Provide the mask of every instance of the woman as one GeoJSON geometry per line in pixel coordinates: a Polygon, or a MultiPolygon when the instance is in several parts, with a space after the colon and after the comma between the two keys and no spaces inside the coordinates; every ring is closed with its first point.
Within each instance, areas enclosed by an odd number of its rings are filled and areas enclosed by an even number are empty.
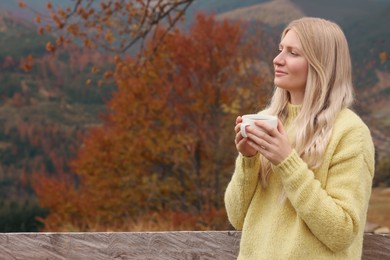
{"type": "Polygon", "coordinates": [[[240,133],[241,116],[237,118],[235,129],[235,143],[239,154],[236,161],[235,171],[225,193],[225,203],[229,220],[235,228],[242,231],[239,259],[361,259],[364,229],[374,170],[374,148],[369,129],[357,115],[350,109],[353,99],[353,93],[351,75],[351,64],[347,41],[341,29],[335,23],[319,18],[303,18],[291,22],[283,32],[279,46],[279,54],[274,58],[275,79],[274,77],[275,91],[270,104],[262,113],[279,116],[278,128],[273,128],[260,121],[256,122],[257,127],[261,127],[263,131],[251,126],[246,128],[248,137],[244,139],[240,133]]]}

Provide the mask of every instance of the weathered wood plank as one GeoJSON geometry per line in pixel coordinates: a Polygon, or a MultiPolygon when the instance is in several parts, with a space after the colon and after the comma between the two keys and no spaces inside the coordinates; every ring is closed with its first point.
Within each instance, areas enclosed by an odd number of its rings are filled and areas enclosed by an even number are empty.
{"type": "Polygon", "coordinates": [[[367,260],[389,260],[390,258],[390,235],[388,234],[385,235],[377,234],[366,233],[364,237],[363,251],[363,255],[362,259],[367,260]]]}
{"type": "Polygon", "coordinates": [[[83,260],[92,259],[96,260],[101,259],[154,259],[219,259],[224,260],[231,259],[235,259],[238,253],[240,233],[231,231],[221,232],[213,231],[215,232],[156,232],[150,233],[146,232],[138,233],[133,233],[129,232],[123,233],[119,232],[111,233],[8,233],[0,234],[0,255],[1,259],[77,259],[83,260]]]}
{"type": "MultiPolygon", "coordinates": [[[[0,233],[0,259],[60,259],[85,260],[92,259],[96,260],[103,259],[163,259],[219,259],[223,260],[236,259],[238,252],[241,233],[236,231],[209,231],[205,232],[189,231],[182,232],[110,232],[104,233],[98,232],[92,233],[0,233]]],[[[365,233],[363,260],[390,259],[390,235],[384,235],[365,233]]]]}

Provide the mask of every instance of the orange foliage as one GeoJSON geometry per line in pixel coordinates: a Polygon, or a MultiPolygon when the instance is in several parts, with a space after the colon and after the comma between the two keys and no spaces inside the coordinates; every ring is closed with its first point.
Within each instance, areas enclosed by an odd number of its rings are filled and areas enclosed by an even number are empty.
{"type": "Polygon", "coordinates": [[[46,45],[46,49],[48,52],[52,52],[55,51],[55,47],[52,42],[47,42],[46,45]]]}
{"type": "MultiPolygon", "coordinates": [[[[176,217],[172,223],[180,228],[180,218],[188,219],[191,215],[203,216],[204,224],[194,223],[194,228],[218,227],[217,223],[207,223],[214,216],[221,216],[223,193],[231,174],[235,156],[233,127],[237,115],[257,109],[267,97],[268,89],[259,88],[266,82],[258,68],[256,44],[246,45],[242,40],[243,31],[240,25],[229,22],[218,22],[212,17],[198,14],[196,23],[187,34],[176,30],[168,35],[153,58],[141,64],[130,58],[116,58],[116,69],[113,75],[118,89],[108,104],[109,112],[104,119],[105,125],[90,130],[71,166],[78,178],[77,186],[70,187],[59,180],[46,179],[47,184],[40,184],[37,192],[40,202],[51,210],[50,216],[43,220],[47,230],[65,230],[70,226],[78,230],[110,229],[114,224],[123,226],[145,214],[167,214],[171,211],[176,217]],[[61,192],[51,193],[57,184],[61,192]]],[[[146,53],[154,52],[154,41],[146,46],[146,53]]],[[[165,33],[164,28],[156,34],[165,33]]]]}
{"type": "Polygon", "coordinates": [[[25,5],[24,1],[19,1],[18,4],[19,8],[23,8],[22,9],[26,7],[26,3],[25,5]]]}
{"type": "Polygon", "coordinates": [[[386,52],[384,51],[380,53],[379,56],[381,64],[385,63],[386,61],[390,60],[390,55],[386,52]]]}
{"type": "Polygon", "coordinates": [[[28,72],[26,71],[31,71],[33,63],[33,58],[31,54],[26,57],[27,58],[22,59],[20,67],[25,71],[28,72]]]}
{"type": "Polygon", "coordinates": [[[39,15],[35,16],[35,19],[34,19],[37,24],[38,22],[38,25],[41,21],[41,17],[39,15]]]}
{"type": "Polygon", "coordinates": [[[73,222],[78,218],[70,219],[68,217],[71,213],[75,218],[77,214],[80,218],[80,222],[82,222],[81,215],[82,217],[85,204],[81,206],[78,202],[78,198],[73,186],[69,179],[66,178],[64,174],[59,177],[50,177],[40,174],[34,174],[32,178],[32,183],[35,192],[38,198],[45,198],[40,200],[40,205],[45,208],[49,208],[51,210],[51,214],[43,221],[47,230],[58,231],[58,226],[73,222]]]}

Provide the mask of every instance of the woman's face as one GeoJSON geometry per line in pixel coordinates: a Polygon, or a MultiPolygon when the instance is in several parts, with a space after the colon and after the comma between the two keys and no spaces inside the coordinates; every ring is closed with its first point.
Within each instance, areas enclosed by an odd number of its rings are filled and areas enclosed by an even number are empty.
{"type": "Polygon", "coordinates": [[[289,30],[285,36],[282,40],[279,45],[279,54],[275,57],[273,61],[275,72],[274,84],[278,87],[286,90],[290,93],[291,99],[291,104],[302,104],[304,95],[307,78],[308,70],[308,60],[304,57],[301,43],[297,35],[293,30],[289,30]]]}

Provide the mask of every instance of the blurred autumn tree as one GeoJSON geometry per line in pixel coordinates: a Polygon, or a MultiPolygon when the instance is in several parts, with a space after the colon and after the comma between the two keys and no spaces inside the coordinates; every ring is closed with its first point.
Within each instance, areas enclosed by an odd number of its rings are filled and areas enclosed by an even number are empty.
{"type": "Polygon", "coordinates": [[[114,76],[118,89],[108,104],[109,111],[102,126],[91,129],[84,139],[76,159],[71,163],[77,182],[68,176],[57,178],[36,174],[35,190],[42,206],[50,209],[50,215],[43,220],[46,230],[66,230],[71,227],[77,230],[105,230],[117,227],[124,230],[127,223],[141,216],[150,216],[157,212],[159,216],[180,212],[196,216],[193,229],[226,228],[220,220],[211,221],[216,211],[223,211],[222,199],[225,187],[230,177],[236,154],[233,129],[236,116],[259,107],[268,96],[268,90],[259,87],[264,84],[266,75],[261,70],[262,65],[256,58],[260,51],[250,39],[244,40],[242,26],[231,22],[217,22],[214,18],[199,14],[192,28],[187,33],[176,30],[168,34],[160,44],[159,51],[154,53],[155,39],[161,39],[160,34],[166,33],[166,28],[158,29],[156,35],[145,47],[146,55],[153,53],[153,58],[144,62],[142,70],[133,70],[137,60],[129,57],[117,59],[114,76]]]}

